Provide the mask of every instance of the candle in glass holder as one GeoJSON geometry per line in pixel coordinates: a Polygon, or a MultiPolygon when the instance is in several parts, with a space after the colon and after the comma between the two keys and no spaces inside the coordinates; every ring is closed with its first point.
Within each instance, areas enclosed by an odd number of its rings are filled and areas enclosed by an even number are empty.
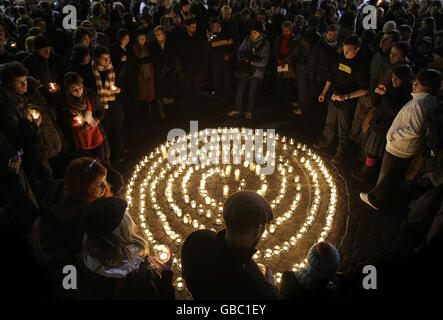
{"type": "Polygon", "coordinates": [[[261,165],[257,164],[255,168],[255,173],[257,176],[260,175],[261,165]]]}
{"type": "Polygon", "coordinates": [[[10,46],[12,47],[10,48],[16,48],[17,47],[17,43],[14,41],[15,42],[11,42],[10,46]]]}
{"type": "Polygon", "coordinates": [[[224,185],[223,190],[223,194],[224,198],[227,198],[228,196],[229,191],[229,187],[228,185],[224,185]]]}
{"type": "Polygon", "coordinates": [[[111,84],[111,89],[113,92],[117,90],[117,86],[114,84],[112,86],[111,84]]]}
{"type": "Polygon", "coordinates": [[[169,247],[165,245],[161,244],[162,245],[157,245],[155,248],[155,255],[157,259],[158,259],[161,264],[165,263],[170,260],[171,254],[169,247]]]}
{"type": "Polygon", "coordinates": [[[167,157],[167,152],[165,147],[163,145],[161,148],[163,159],[166,159],[167,157]]]}
{"type": "Polygon", "coordinates": [[[36,120],[40,117],[40,113],[38,111],[34,109],[30,109],[29,111],[33,119],[36,120]]]}
{"type": "Polygon", "coordinates": [[[194,200],[191,201],[191,206],[192,208],[196,208],[196,201],[194,200]]]}
{"type": "Polygon", "coordinates": [[[236,169],[234,173],[235,173],[235,181],[239,181],[240,177],[240,169],[236,169]]]}
{"type": "Polygon", "coordinates": [[[225,172],[225,174],[228,178],[230,176],[231,172],[231,166],[227,166],[225,172]]]}

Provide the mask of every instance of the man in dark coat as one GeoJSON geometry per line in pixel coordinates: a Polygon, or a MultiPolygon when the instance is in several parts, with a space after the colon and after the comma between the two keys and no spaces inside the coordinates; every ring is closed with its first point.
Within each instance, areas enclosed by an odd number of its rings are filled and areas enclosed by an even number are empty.
{"type": "Polygon", "coordinates": [[[179,57],[183,71],[184,77],[184,89],[185,99],[188,104],[196,103],[198,105],[200,101],[200,86],[202,69],[204,69],[206,57],[206,48],[203,37],[200,36],[197,32],[197,22],[193,19],[188,19],[186,22],[186,29],[179,39],[179,57]],[[194,94],[190,94],[192,90],[194,94]]]}
{"type": "Polygon", "coordinates": [[[317,98],[320,94],[322,89],[328,78],[331,66],[334,65],[338,55],[337,50],[337,25],[329,25],[323,37],[314,47],[311,55],[308,61],[308,67],[309,89],[307,102],[308,104],[306,108],[307,112],[313,114],[319,114],[317,98]]]}
{"type": "Polygon", "coordinates": [[[222,29],[220,21],[216,18],[212,18],[210,25],[210,32],[208,32],[209,57],[213,86],[217,99],[224,99],[232,97],[233,93],[232,84],[232,62],[233,36],[222,29]]]}
{"type": "Polygon", "coordinates": [[[270,268],[266,266],[266,276],[261,272],[259,267],[251,258],[257,252],[255,248],[265,229],[266,224],[273,220],[273,212],[267,201],[255,192],[247,191],[240,191],[231,195],[224,204],[223,212],[226,228],[217,233],[207,230],[198,230],[188,236],[183,245],[181,253],[184,279],[194,299],[280,299],[278,288],[274,285],[270,268]]]}
{"type": "Polygon", "coordinates": [[[27,69],[30,75],[37,79],[39,79],[48,92],[51,93],[59,92],[63,84],[63,76],[65,72],[65,67],[61,56],[53,52],[49,40],[43,36],[37,36],[34,41],[35,52],[24,60],[23,64],[27,69]]]}

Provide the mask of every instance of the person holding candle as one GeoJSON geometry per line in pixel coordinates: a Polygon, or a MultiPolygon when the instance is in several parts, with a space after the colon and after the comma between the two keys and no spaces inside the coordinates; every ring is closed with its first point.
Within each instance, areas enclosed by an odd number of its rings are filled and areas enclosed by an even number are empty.
{"type": "Polygon", "coordinates": [[[54,122],[55,116],[52,109],[48,105],[43,95],[43,89],[41,83],[32,77],[28,77],[27,71],[21,63],[16,62],[12,62],[4,65],[2,69],[0,95],[1,99],[0,103],[2,112],[0,119],[0,126],[8,138],[14,145],[19,146],[24,149],[25,155],[23,158],[23,166],[35,190],[39,190],[43,191],[45,183],[52,179],[53,174],[51,161],[54,161],[55,157],[58,156],[62,149],[62,144],[61,133],[54,122]]]}
{"type": "Polygon", "coordinates": [[[124,131],[125,111],[118,95],[121,91],[117,84],[113,66],[110,57],[110,52],[106,47],[98,46],[93,51],[92,70],[95,81],[94,83],[90,84],[85,83],[86,86],[96,91],[104,108],[106,111],[103,123],[104,128],[109,138],[113,159],[119,162],[123,162],[125,158],[124,156],[125,148],[124,131]]]}
{"type": "Polygon", "coordinates": [[[146,240],[141,236],[137,234],[137,229],[127,210],[127,202],[121,199],[112,197],[95,200],[88,208],[85,221],[86,232],[82,254],[84,266],[79,280],[79,293],[81,299],[106,299],[121,300],[125,299],[170,300],[175,299],[175,291],[172,283],[173,279],[172,265],[173,257],[169,254],[169,259],[162,263],[161,257],[149,257],[149,249],[146,240]]]}
{"type": "MultiPolygon", "coordinates": [[[[63,80],[63,76],[65,72],[65,68],[63,60],[61,56],[54,52],[53,53],[51,42],[45,37],[39,34],[34,40],[34,44],[35,52],[28,57],[24,59],[23,63],[29,72],[30,75],[40,80],[43,85],[47,90],[47,92],[52,94],[59,92],[62,88],[63,80]],[[54,83],[51,87],[50,83],[54,83]]],[[[47,96],[51,98],[51,95],[47,96]]]]}
{"type": "Polygon", "coordinates": [[[67,151],[77,156],[85,156],[97,158],[110,167],[109,154],[109,146],[100,121],[103,119],[105,112],[101,103],[97,95],[91,90],[84,87],[82,77],[76,73],[72,72],[68,72],[64,77],[64,84],[67,89],[65,94],[61,95],[58,102],[59,123],[64,133],[66,141],[67,151]]]}
{"type": "Polygon", "coordinates": [[[217,233],[210,230],[199,230],[192,233],[186,238],[181,250],[183,276],[190,292],[195,300],[207,299],[280,299],[279,291],[274,284],[271,271],[268,266],[264,275],[252,257],[257,251],[256,247],[261,238],[267,224],[273,220],[274,216],[270,204],[262,197],[253,191],[241,191],[231,194],[223,205],[223,218],[227,227],[217,233]]]}

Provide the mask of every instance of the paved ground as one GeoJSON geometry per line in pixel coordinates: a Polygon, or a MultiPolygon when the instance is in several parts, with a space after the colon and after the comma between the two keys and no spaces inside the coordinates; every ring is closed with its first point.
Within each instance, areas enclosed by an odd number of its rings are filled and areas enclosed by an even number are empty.
{"type": "MultiPolygon", "coordinates": [[[[315,119],[294,115],[287,104],[275,101],[272,94],[268,93],[259,97],[252,119],[248,121],[238,118],[228,118],[225,113],[230,110],[230,103],[218,103],[211,97],[207,96],[203,97],[201,106],[197,108],[190,108],[178,103],[166,109],[167,119],[161,120],[155,107],[151,117],[147,111],[131,119],[127,128],[127,146],[130,151],[127,161],[117,166],[126,180],[129,177],[134,166],[139,159],[154,147],[166,140],[167,132],[173,128],[181,128],[189,133],[189,120],[199,120],[199,129],[229,126],[242,126],[254,128],[275,128],[277,132],[292,137],[309,145],[315,143],[320,136],[324,123],[325,111],[323,117],[315,119]]],[[[375,213],[360,201],[358,193],[369,189],[368,185],[363,184],[351,177],[351,171],[360,168],[357,153],[353,153],[342,165],[334,166],[332,162],[328,162],[330,168],[335,177],[339,192],[339,203],[333,231],[327,239],[338,247],[342,257],[341,271],[351,276],[358,276],[362,274],[362,267],[367,264],[378,266],[389,258],[399,256],[402,252],[417,246],[417,242],[399,229],[400,223],[407,213],[407,208],[398,207],[392,212],[375,213]]],[[[320,154],[328,161],[333,155],[333,149],[320,154]]]]}

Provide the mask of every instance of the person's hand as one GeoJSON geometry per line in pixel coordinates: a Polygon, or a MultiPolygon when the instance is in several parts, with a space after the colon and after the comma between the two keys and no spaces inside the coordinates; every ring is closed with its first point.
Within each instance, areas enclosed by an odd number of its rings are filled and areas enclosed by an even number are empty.
{"type": "Polygon", "coordinates": [[[13,158],[9,159],[8,164],[8,171],[9,171],[15,174],[18,174],[21,164],[22,160],[20,156],[15,162],[13,158]]]}
{"type": "Polygon", "coordinates": [[[336,101],[340,101],[340,102],[345,100],[347,99],[345,95],[335,95],[335,99],[336,101]]]}
{"type": "Polygon", "coordinates": [[[270,283],[274,285],[275,283],[274,276],[273,278],[272,272],[269,266],[267,265],[265,265],[266,269],[265,275],[266,281],[267,279],[270,283]]]}
{"type": "Polygon", "coordinates": [[[324,102],[325,98],[325,94],[321,94],[318,98],[318,100],[320,103],[324,102]]]}
{"type": "Polygon", "coordinates": [[[41,114],[38,115],[40,116],[36,119],[34,119],[34,122],[38,128],[41,124],[42,120],[41,114]]]}
{"type": "Polygon", "coordinates": [[[381,84],[375,89],[375,93],[380,94],[378,95],[382,95],[386,94],[387,90],[386,86],[382,84],[381,84]]]}
{"type": "Polygon", "coordinates": [[[171,252],[171,255],[168,261],[164,263],[162,263],[155,257],[151,257],[150,260],[151,264],[160,272],[167,270],[168,271],[172,271],[173,256],[171,252]]]}
{"type": "Polygon", "coordinates": [[[122,55],[121,61],[123,62],[127,60],[127,58],[125,54],[123,57],[122,55]]]}
{"type": "Polygon", "coordinates": [[[114,85],[112,86],[111,87],[112,93],[117,94],[119,94],[121,92],[121,88],[118,87],[114,85]]]}
{"type": "Polygon", "coordinates": [[[230,57],[229,59],[229,55],[225,54],[223,58],[225,62],[226,61],[229,61],[230,57]]]}

